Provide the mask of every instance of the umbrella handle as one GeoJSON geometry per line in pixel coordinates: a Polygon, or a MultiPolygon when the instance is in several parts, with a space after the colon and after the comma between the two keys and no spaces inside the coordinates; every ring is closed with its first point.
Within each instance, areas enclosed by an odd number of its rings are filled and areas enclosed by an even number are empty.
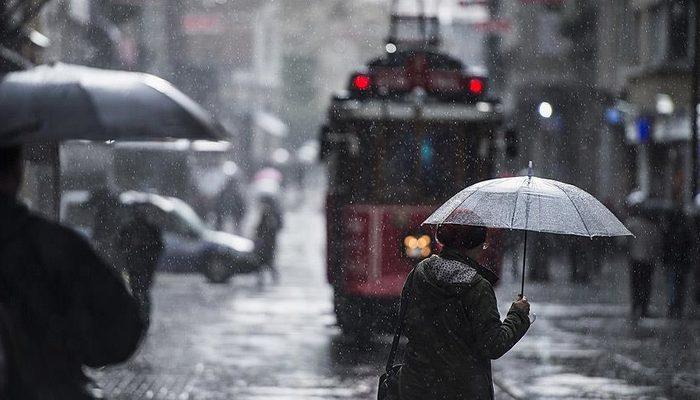
{"type": "Polygon", "coordinates": [[[525,275],[526,263],[527,241],[527,235],[528,231],[524,229],[524,241],[523,260],[522,267],[521,286],[521,290],[519,296],[523,298],[524,292],[525,275]]]}

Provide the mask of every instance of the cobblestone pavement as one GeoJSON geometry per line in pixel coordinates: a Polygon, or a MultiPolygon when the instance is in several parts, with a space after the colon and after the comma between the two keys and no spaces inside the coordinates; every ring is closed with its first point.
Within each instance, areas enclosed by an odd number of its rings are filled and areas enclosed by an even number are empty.
{"type": "MultiPolygon", "coordinates": [[[[154,312],[152,329],[138,354],[128,364],[94,372],[107,397],[114,399],[375,399],[376,380],[385,358],[391,338],[386,336],[362,346],[342,337],[334,324],[330,290],[324,279],[322,216],[312,208],[287,214],[287,224],[281,236],[278,263],[282,276],[280,284],[258,287],[255,276],[236,277],[229,285],[209,285],[198,275],[159,275],[154,290],[154,312]]],[[[691,328],[697,332],[697,321],[689,321],[673,328],[663,319],[646,321],[635,326],[625,319],[624,291],[616,290],[613,279],[622,279],[616,271],[607,285],[572,288],[565,285],[530,285],[527,290],[539,317],[525,339],[503,358],[494,362],[497,399],[587,399],[700,398],[683,396],[682,386],[685,379],[692,386],[697,373],[697,334],[688,333],[691,328]],[[682,336],[683,341],[674,340],[673,348],[663,348],[663,342],[682,336]],[[688,350],[679,362],[673,353],[681,349],[688,350]]],[[[504,311],[517,288],[514,282],[506,282],[498,290],[504,311]]]]}

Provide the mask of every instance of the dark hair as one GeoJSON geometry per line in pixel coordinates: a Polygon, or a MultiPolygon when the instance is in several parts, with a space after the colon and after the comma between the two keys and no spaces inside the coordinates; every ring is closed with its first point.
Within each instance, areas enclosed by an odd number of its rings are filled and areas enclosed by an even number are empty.
{"type": "Polygon", "coordinates": [[[485,227],[466,225],[448,224],[438,225],[436,233],[436,240],[446,247],[461,249],[471,249],[485,243],[487,231],[485,227]]]}
{"type": "Polygon", "coordinates": [[[0,173],[15,172],[20,164],[22,157],[22,147],[19,145],[5,146],[7,145],[0,145],[0,173]]]}

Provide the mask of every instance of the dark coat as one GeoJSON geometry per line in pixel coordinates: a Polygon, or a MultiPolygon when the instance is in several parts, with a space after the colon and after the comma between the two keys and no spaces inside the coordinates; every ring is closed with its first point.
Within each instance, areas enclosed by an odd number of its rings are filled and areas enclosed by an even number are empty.
{"type": "Polygon", "coordinates": [[[685,216],[681,210],[673,210],[668,213],[664,231],[663,244],[663,254],[662,259],[667,268],[686,274],[689,270],[694,256],[695,245],[693,233],[691,229],[691,220],[685,216]]]}
{"type": "Polygon", "coordinates": [[[82,389],[89,382],[82,370],[82,366],[96,367],[125,361],[136,349],[144,330],[144,323],[139,313],[138,305],[121,280],[96,254],[85,239],[75,232],[56,223],[31,214],[13,198],[0,195],[0,302],[8,312],[13,334],[9,341],[11,376],[10,399],[76,399],[91,398],[82,389]]]}
{"type": "Polygon", "coordinates": [[[275,200],[265,199],[261,205],[262,209],[260,219],[256,228],[256,251],[261,263],[268,266],[272,266],[275,254],[276,246],[276,241],[277,235],[283,224],[282,215],[275,200]]]}
{"type": "Polygon", "coordinates": [[[120,229],[117,248],[120,254],[121,267],[127,274],[132,293],[139,303],[145,320],[150,322],[150,292],[157,264],[164,249],[164,244],[161,229],[139,213],[136,213],[132,219],[120,229]]]}
{"type": "Polygon", "coordinates": [[[501,321],[493,288],[488,271],[471,259],[463,258],[454,251],[422,261],[416,268],[412,284],[410,300],[406,314],[405,333],[409,341],[406,349],[400,382],[402,399],[465,400],[493,399],[494,395],[490,360],[499,358],[515,345],[526,332],[530,324],[528,315],[512,307],[505,320],[501,321]]]}

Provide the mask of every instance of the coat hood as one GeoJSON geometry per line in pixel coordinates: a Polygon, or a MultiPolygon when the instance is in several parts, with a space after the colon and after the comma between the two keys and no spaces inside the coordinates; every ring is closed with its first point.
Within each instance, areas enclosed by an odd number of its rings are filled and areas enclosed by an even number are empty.
{"type": "Polygon", "coordinates": [[[0,243],[4,243],[10,238],[18,234],[18,232],[23,225],[29,220],[29,214],[27,208],[12,197],[5,194],[0,194],[0,243]]]}
{"type": "Polygon", "coordinates": [[[492,271],[482,266],[476,261],[468,257],[464,256],[454,249],[448,248],[444,248],[440,255],[434,255],[422,262],[416,272],[434,289],[438,291],[443,296],[453,296],[459,294],[466,288],[472,286],[480,280],[483,279],[487,281],[493,286],[497,285],[498,276],[492,271]]]}
{"type": "Polygon", "coordinates": [[[422,262],[416,272],[421,278],[430,284],[430,286],[442,296],[453,296],[458,294],[475,283],[481,278],[474,267],[461,261],[441,257],[437,255],[434,255],[422,262]]]}

